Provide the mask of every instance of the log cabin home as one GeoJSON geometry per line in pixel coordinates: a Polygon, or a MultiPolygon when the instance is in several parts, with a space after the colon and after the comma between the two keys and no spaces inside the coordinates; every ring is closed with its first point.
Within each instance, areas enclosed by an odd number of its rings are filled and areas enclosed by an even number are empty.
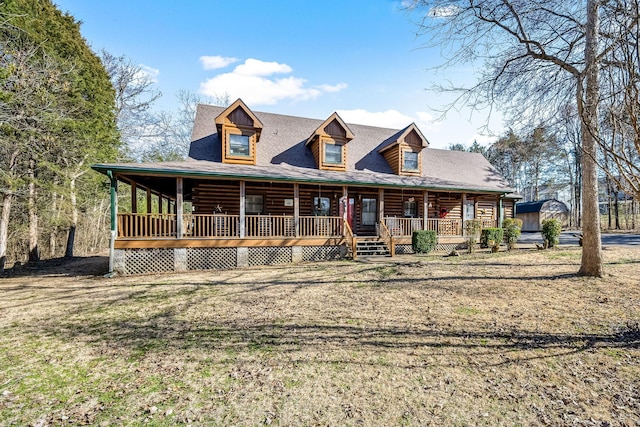
{"type": "Polygon", "coordinates": [[[292,262],[336,259],[374,254],[394,255],[412,252],[411,237],[414,230],[433,230],[437,232],[439,250],[450,250],[463,243],[464,220],[481,219],[484,227],[496,227],[504,217],[514,217],[514,200],[508,183],[481,154],[428,148],[430,144],[416,124],[409,124],[401,130],[345,123],[336,112],[323,120],[252,111],[241,99],[226,107],[198,105],[188,160],[172,162],[96,164],[92,168],[110,177],[112,230],[109,271],[121,274],[170,271],[221,269],[292,262]],[[130,211],[123,212],[118,209],[117,186],[131,193],[130,211]],[[140,199],[146,200],[141,213],[137,207],[140,199]]]}

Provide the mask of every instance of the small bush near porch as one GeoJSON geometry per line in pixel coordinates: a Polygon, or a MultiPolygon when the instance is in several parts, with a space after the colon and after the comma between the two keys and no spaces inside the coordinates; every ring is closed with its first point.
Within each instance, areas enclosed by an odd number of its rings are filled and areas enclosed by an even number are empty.
{"type": "Polygon", "coordinates": [[[415,253],[420,254],[426,254],[433,251],[437,245],[437,234],[435,231],[427,230],[417,230],[412,232],[412,248],[415,253]]]}
{"type": "Polygon", "coordinates": [[[0,280],[0,425],[11,425],[307,425],[635,425],[640,413],[640,255],[636,249],[605,249],[606,279],[575,277],[581,261],[579,248],[550,251],[523,250],[456,257],[404,256],[392,262],[327,262],[202,273],[151,275],[107,280],[99,276],[85,276],[75,260],[49,269],[0,280]]]}

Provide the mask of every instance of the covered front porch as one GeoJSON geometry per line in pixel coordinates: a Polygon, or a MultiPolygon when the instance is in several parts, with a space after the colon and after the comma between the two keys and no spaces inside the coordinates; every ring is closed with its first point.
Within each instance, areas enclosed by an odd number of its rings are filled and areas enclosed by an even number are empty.
{"type": "Polygon", "coordinates": [[[449,192],[412,188],[382,187],[376,188],[360,186],[316,183],[246,180],[118,174],[113,176],[112,185],[114,193],[122,185],[114,202],[114,249],[171,248],[285,247],[300,246],[343,246],[348,255],[355,257],[358,240],[376,238],[385,243],[391,255],[395,254],[397,246],[404,246],[400,252],[409,252],[413,230],[434,230],[442,245],[454,245],[464,242],[464,220],[481,219],[484,227],[496,227],[509,208],[505,208],[500,194],[449,192]]]}

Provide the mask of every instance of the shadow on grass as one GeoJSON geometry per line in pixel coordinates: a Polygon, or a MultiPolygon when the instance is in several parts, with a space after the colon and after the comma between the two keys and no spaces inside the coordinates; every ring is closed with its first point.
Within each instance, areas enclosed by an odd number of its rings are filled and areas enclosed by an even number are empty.
{"type": "Polygon", "coordinates": [[[38,336],[54,337],[67,342],[79,342],[123,352],[134,359],[156,354],[189,354],[190,350],[224,354],[286,354],[288,360],[309,350],[329,360],[332,355],[359,352],[396,352],[408,354],[426,350],[428,355],[441,356],[467,353],[471,356],[503,356],[511,351],[516,354],[492,365],[510,364],[527,360],[564,356],[599,348],[640,349],[640,326],[636,323],[621,324],[609,333],[564,334],[535,332],[523,329],[500,330],[466,329],[434,323],[420,327],[405,328],[364,325],[326,324],[304,324],[297,322],[266,322],[208,321],[192,322],[176,318],[185,306],[179,305],[146,317],[134,313],[127,319],[115,320],[103,319],[98,315],[88,319],[45,324],[24,325],[24,332],[38,336]]]}
{"type": "MultiPolygon", "coordinates": [[[[243,276],[249,271],[242,269],[219,272],[200,272],[196,274],[211,274],[211,279],[189,280],[189,274],[179,274],[188,280],[176,283],[171,274],[166,274],[161,278],[167,283],[159,282],[157,275],[149,277],[140,276],[133,284],[126,282],[120,287],[119,279],[93,278],[78,285],[68,283],[56,284],[36,282],[12,286],[9,282],[0,283],[3,296],[0,311],[49,303],[68,304],[73,305],[74,301],[87,301],[91,304],[102,300],[105,305],[112,305],[144,295],[151,290],[166,288],[175,296],[192,289],[218,287],[222,296],[262,292],[271,288],[284,287],[299,289],[322,286],[349,286],[396,289],[419,288],[427,290],[440,290],[451,291],[476,287],[481,290],[484,282],[490,281],[492,285],[511,284],[515,279],[524,283],[578,278],[577,274],[571,273],[544,274],[521,276],[515,268],[508,275],[502,270],[494,268],[503,264],[484,263],[477,265],[484,267],[481,274],[477,274],[480,270],[469,270],[462,274],[454,270],[459,264],[440,263],[437,267],[440,272],[452,269],[452,273],[433,277],[430,266],[420,262],[406,263],[388,263],[360,264],[355,274],[351,262],[307,264],[281,267],[266,267],[264,277],[258,276],[249,284],[243,276]],[[424,269],[424,275],[410,277],[399,271],[399,267],[424,269]],[[315,276],[311,280],[303,273],[311,269],[322,272],[321,277],[315,276]]],[[[60,264],[59,271],[64,271],[64,264],[60,264]]]]}
{"type": "Polygon", "coordinates": [[[22,264],[18,263],[11,268],[6,270],[4,274],[0,278],[9,280],[13,277],[28,277],[51,276],[76,277],[95,276],[101,276],[108,272],[109,258],[106,256],[87,256],[85,257],[65,257],[55,258],[22,264]]]}

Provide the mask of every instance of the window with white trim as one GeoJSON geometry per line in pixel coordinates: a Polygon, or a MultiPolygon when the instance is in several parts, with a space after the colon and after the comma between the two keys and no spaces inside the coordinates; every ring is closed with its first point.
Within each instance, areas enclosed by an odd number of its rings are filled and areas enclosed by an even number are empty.
{"type": "Polygon", "coordinates": [[[234,156],[239,156],[248,157],[251,155],[250,150],[250,137],[247,135],[231,133],[229,135],[229,155],[234,156]]]}
{"type": "Polygon", "coordinates": [[[342,146],[337,144],[333,144],[325,143],[324,146],[324,163],[329,164],[336,165],[340,165],[343,163],[342,154],[342,146]]]}
{"type": "Polygon", "coordinates": [[[403,151],[403,171],[415,171],[419,170],[418,163],[419,153],[410,151],[403,151]]]}

